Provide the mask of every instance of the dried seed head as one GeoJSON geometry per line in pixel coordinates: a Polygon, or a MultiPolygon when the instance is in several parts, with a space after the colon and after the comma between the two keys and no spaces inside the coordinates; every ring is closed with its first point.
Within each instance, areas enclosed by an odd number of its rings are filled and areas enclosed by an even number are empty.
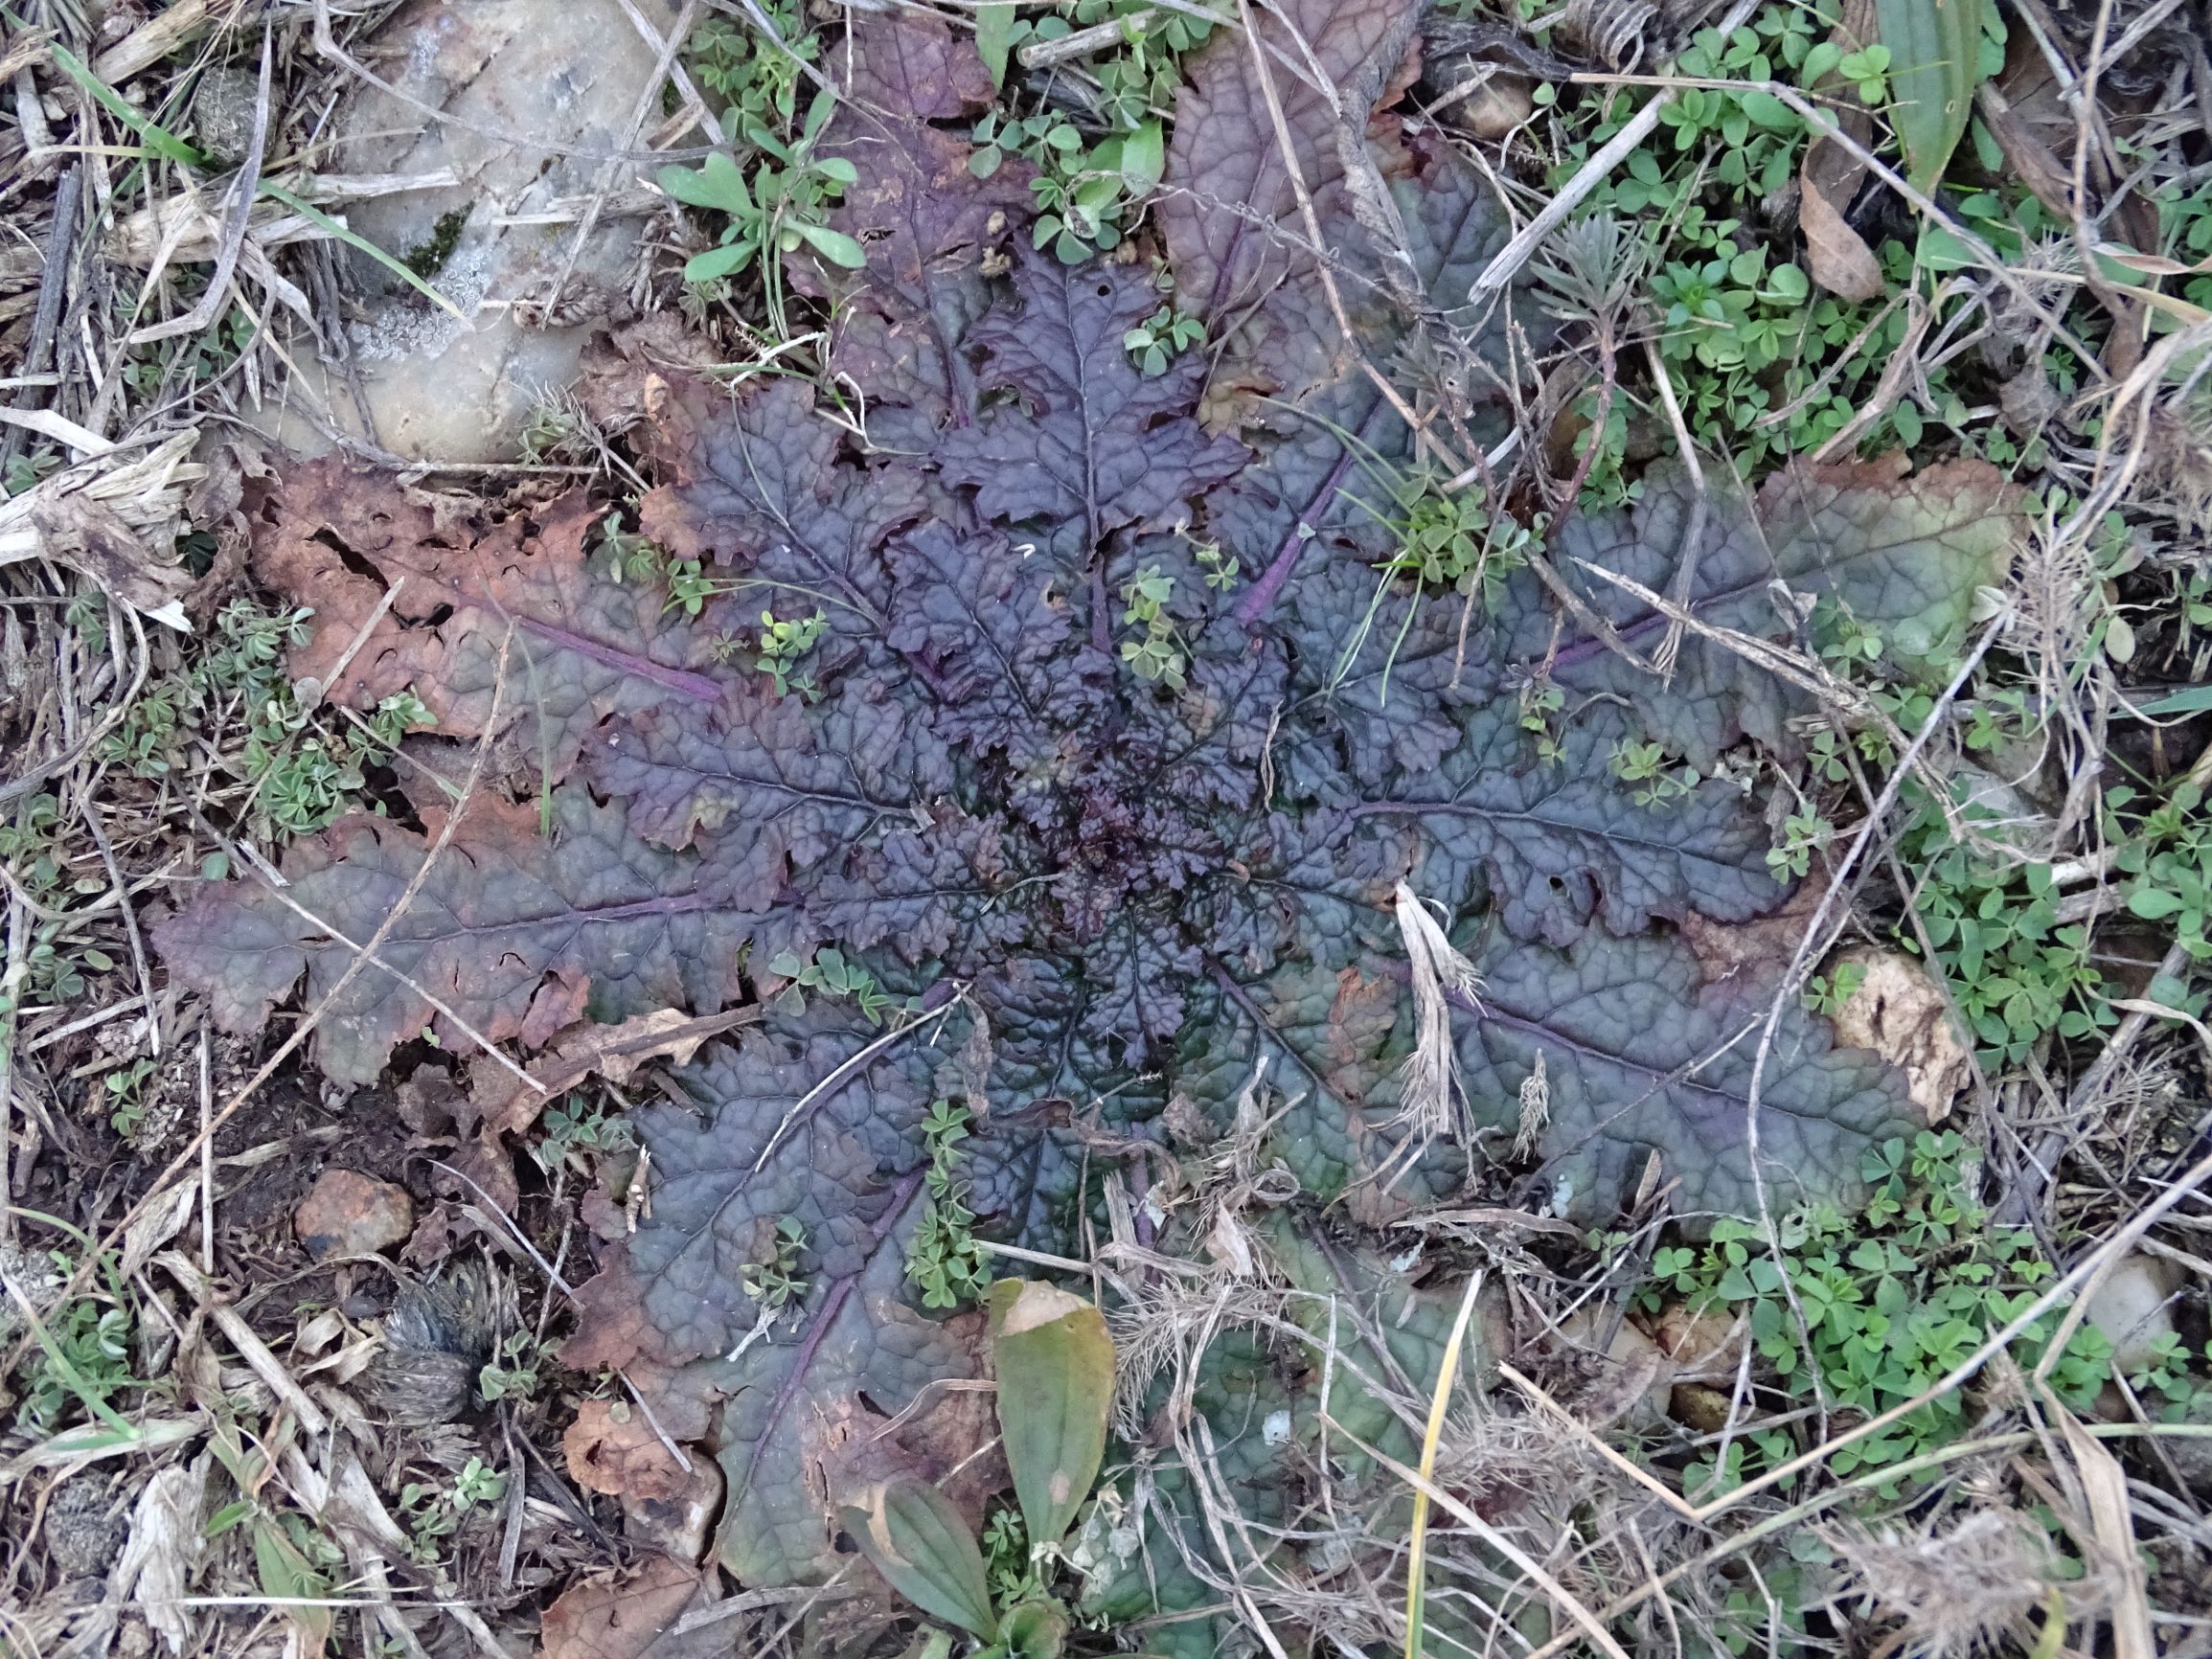
{"type": "Polygon", "coordinates": [[[1556,25],[1555,38],[1621,74],[1630,71],[1644,53],[1647,34],[1659,10],[1651,0],[1569,0],[1556,25]]]}
{"type": "Polygon", "coordinates": [[[2025,1648],[2034,1642],[2028,1615],[2043,1605],[2054,1588],[2053,1562],[2041,1532],[2024,1515],[2010,1508],[1976,1511],[1948,1532],[1913,1533],[1840,1526],[1823,1534],[1848,1564],[1853,1591],[1902,1621],[1905,1653],[1916,1659],[1944,1659],[1992,1650],[2010,1637],[2025,1648]]]}
{"type": "Polygon", "coordinates": [[[463,1263],[440,1281],[402,1287],[382,1325],[383,1347],[369,1366],[368,1378],[376,1399],[395,1421],[411,1427],[450,1421],[468,1405],[480,1371],[491,1359],[504,1297],[503,1288],[474,1263],[463,1263]]]}
{"type": "Polygon", "coordinates": [[[1463,1145],[1470,1138],[1461,1113],[1457,1053],[1452,1038],[1449,998],[1455,992],[1471,1001],[1479,994],[1480,981],[1473,965],[1451,944],[1442,928],[1408,884],[1401,881],[1396,888],[1396,914],[1409,960],[1416,1019],[1416,1043],[1402,1069],[1402,1103],[1397,1116],[1385,1126],[1404,1129],[1404,1136],[1378,1174],[1385,1192],[1438,1136],[1449,1128],[1463,1145]]]}

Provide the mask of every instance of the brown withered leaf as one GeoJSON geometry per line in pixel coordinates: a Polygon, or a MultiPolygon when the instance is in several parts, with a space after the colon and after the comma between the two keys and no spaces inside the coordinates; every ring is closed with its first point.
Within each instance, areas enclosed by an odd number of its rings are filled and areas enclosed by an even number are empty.
{"type": "MultiPolygon", "coordinates": [[[[314,1034],[314,1057],[327,1076],[361,1084],[375,1079],[395,1044],[418,1036],[438,1013],[425,989],[491,1042],[518,1034],[548,976],[588,975],[596,1009],[617,1019],[686,1003],[710,1013],[736,1000],[741,946],[764,920],[741,899],[703,891],[701,865],[645,844],[626,829],[620,808],[600,807],[572,785],[551,796],[554,836],[539,836],[535,805],[498,808],[479,798],[381,949],[383,966],[364,968],[338,992],[314,1034]]],[[[305,973],[310,999],[328,996],[355,956],[328,930],[364,943],[394,908],[430,850],[425,837],[391,821],[359,814],[292,845],[283,864],[289,887],[207,883],[186,907],[155,922],[150,931],[177,981],[208,992],[217,1024],[233,1032],[256,1031],[305,973]]],[[[467,1044],[467,1034],[449,1029],[446,1041],[467,1044]]]]}
{"type": "Polygon", "coordinates": [[[1912,1100],[1930,1125],[1942,1123],[1973,1077],[1969,1049],[1936,982],[1916,959],[1896,952],[1861,947],[1844,952],[1830,969],[1832,975],[1847,968],[1857,969],[1859,983],[1834,1016],[1837,1042],[1876,1051],[1904,1074],[1912,1100]]]}
{"type": "Polygon", "coordinates": [[[1879,260],[1824,191],[1809,158],[1801,176],[1800,226],[1806,242],[1810,275],[1820,286],[1851,303],[1865,303],[1880,298],[1886,284],[1879,260]]]}
{"type": "Polygon", "coordinates": [[[1779,907],[1746,921],[1723,922],[1692,911],[1680,922],[1680,932],[1697,959],[1701,977],[1709,985],[1743,978],[1763,982],[1790,961],[1811,923],[1829,884],[1826,872],[1817,866],[1779,907]]]}
{"type": "Polygon", "coordinates": [[[34,510],[32,517],[40,537],[41,553],[90,574],[102,589],[147,616],[182,626],[181,597],[194,587],[189,572],[161,561],[138,532],[110,508],[84,491],[59,497],[34,510]]]}
{"type": "Polygon", "coordinates": [[[544,1659],[701,1659],[710,1652],[727,1651],[728,1626],[716,1623],[682,1636],[673,1631],[683,1613],[715,1599],[715,1575],[658,1554],[646,1557],[627,1573],[599,1575],[571,1585],[545,1612],[540,1628],[544,1659]]]}
{"type": "MultiPolygon", "coordinates": [[[[1884,285],[1881,265],[1870,248],[1844,216],[1868,171],[1859,155],[1873,138],[1872,115],[1838,72],[1832,72],[1818,83],[1851,146],[1818,137],[1809,146],[1800,170],[1800,226],[1805,238],[1811,277],[1824,288],[1857,304],[1879,297],[1884,285]]],[[[1845,54],[1859,51],[1877,37],[1878,22],[1873,0],[1849,0],[1828,41],[1845,54]]]]}
{"type": "Polygon", "coordinates": [[[410,691],[425,704],[447,738],[478,738],[490,715],[501,645],[513,626],[501,729],[527,722],[524,747],[533,764],[564,776],[587,732],[607,715],[641,710],[673,699],[714,705],[722,688],[704,671],[714,629],[695,624],[650,584],[614,580],[609,557],[596,551],[600,514],[581,491],[530,511],[408,489],[393,473],[354,471],[334,456],[296,468],[255,495],[251,515],[254,574],[287,600],[312,608],[311,636],[291,659],[292,674],[320,683],[331,699],[366,711],[387,696],[410,691]]]}
{"type": "Polygon", "coordinates": [[[570,1476],[588,1490],[615,1496],[668,1499],[681,1492],[692,1475],[688,1461],[671,1451],[640,1411],[627,1401],[587,1399],[580,1406],[576,1420],[563,1434],[562,1446],[570,1476]]]}

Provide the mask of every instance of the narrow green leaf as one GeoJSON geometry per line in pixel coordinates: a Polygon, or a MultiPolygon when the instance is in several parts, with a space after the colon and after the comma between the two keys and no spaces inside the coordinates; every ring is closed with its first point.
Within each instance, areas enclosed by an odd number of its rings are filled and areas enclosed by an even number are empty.
{"type": "Polygon", "coordinates": [[[259,1580],[263,1594],[275,1600],[291,1602],[283,1610],[297,1631],[302,1651],[319,1655],[326,1648],[334,1624],[334,1609],[326,1605],[301,1605],[331,1595],[331,1583],[276,1521],[264,1518],[254,1521],[251,1532],[259,1580]]]}
{"type": "Polygon", "coordinates": [[[1011,51],[1015,37],[1015,6],[1013,0],[985,0],[975,9],[976,46],[995,86],[1003,87],[1011,51]]]}
{"type": "Polygon", "coordinates": [[[1059,1545],[1087,1496],[1103,1458],[1113,1384],[1114,1352],[1102,1313],[1079,1298],[1042,1283],[1002,1280],[992,1288],[990,1325],[998,1387],[997,1407],[1007,1456],[1032,1543],[1046,1547],[1059,1545]]]}
{"type": "Polygon", "coordinates": [[[260,193],[270,197],[317,226],[327,234],[366,255],[460,321],[467,322],[467,316],[450,299],[399,259],[285,188],[263,178],[260,183],[260,193]]]}
{"type": "Polygon", "coordinates": [[[206,159],[201,151],[168,131],[134,107],[98,78],[84,61],[57,41],[48,44],[57,63],[117,119],[142,138],[148,148],[167,159],[186,165],[199,165],[206,159]]]}
{"type": "Polygon", "coordinates": [[[890,1586],[926,1613],[959,1625],[988,1642],[998,1634],[985,1566],[977,1545],[957,1507],[931,1484],[912,1477],[902,1477],[877,1488],[866,1506],[843,1509],[840,1522],[890,1586]]]}
{"type": "Polygon", "coordinates": [[[656,177],[663,192],[689,205],[734,215],[751,215],[755,210],[741,171],[729,155],[717,151],[709,155],[698,170],[669,167],[661,169],[656,177]]]}
{"type": "Polygon", "coordinates": [[[1908,180],[1924,193],[1934,189],[1967,126],[1979,76],[1982,0],[1877,0],[1880,37],[1890,53],[1891,117],[1906,155],[1908,180]]]}
{"type": "Polygon", "coordinates": [[[683,275],[686,282],[696,284],[711,281],[741,269],[751,259],[754,249],[749,240],[709,250],[687,261],[683,275]]]}
{"type": "Polygon", "coordinates": [[[2143,707],[2140,711],[2143,716],[2155,717],[2199,713],[2212,710],[2212,685],[2188,688],[2143,707]]]}

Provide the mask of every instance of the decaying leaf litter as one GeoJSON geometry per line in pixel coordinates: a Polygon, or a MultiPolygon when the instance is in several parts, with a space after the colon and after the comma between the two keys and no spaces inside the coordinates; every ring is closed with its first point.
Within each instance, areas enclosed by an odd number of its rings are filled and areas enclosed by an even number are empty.
{"type": "Polygon", "coordinates": [[[581,8],[571,34],[522,9],[70,8],[7,15],[8,671],[7,1565],[0,1641],[36,1653],[376,1644],[436,1651],[1239,1652],[2189,1647],[2203,1629],[2201,1180],[2203,735],[2212,23],[2190,5],[1357,7],[581,8]]]}

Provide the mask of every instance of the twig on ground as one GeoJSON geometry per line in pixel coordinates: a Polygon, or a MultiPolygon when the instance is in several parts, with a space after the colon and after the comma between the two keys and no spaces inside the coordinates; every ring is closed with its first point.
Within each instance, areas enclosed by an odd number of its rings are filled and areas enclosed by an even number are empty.
{"type": "Polygon", "coordinates": [[[0,979],[0,1240],[12,1239],[15,1230],[11,1155],[16,1064],[17,1011],[26,976],[29,912],[25,899],[10,886],[5,973],[0,979]]]}
{"type": "MultiPolygon", "coordinates": [[[[659,106],[661,82],[673,76],[688,107],[708,129],[710,137],[719,136],[691,78],[676,60],[696,17],[700,0],[686,0],[665,40],[636,8],[633,0],[620,0],[627,16],[656,54],[655,64],[633,109],[623,142],[626,148],[639,145],[648,117],[659,106]]],[[[548,318],[554,313],[604,208],[621,164],[609,162],[594,182],[594,189],[560,268],[540,305],[548,318]]]]}
{"type": "MultiPolygon", "coordinates": [[[[1680,95],[1681,83],[1652,78],[1661,89],[1561,188],[1543,209],[1488,263],[1472,284],[1469,299],[1476,304],[1507,287],[1540,244],[1655,130],[1664,110],[1680,95]]],[[[1756,11],[1761,0],[1736,0],[1718,27],[1723,35],[1733,34],[1756,11]]]]}
{"type": "MultiPolygon", "coordinates": [[[[18,372],[28,377],[43,375],[54,352],[55,339],[68,285],[66,277],[73,259],[84,180],[84,165],[80,162],[64,171],[55,195],[31,334],[18,372]]],[[[0,433],[0,469],[5,469],[20,454],[24,428],[11,425],[0,433]]],[[[46,398],[44,382],[27,383],[13,401],[13,408],[25,414],[40,409],[46,398]]]]}
{"type": "MultiPolygon", "coordinates": [[[[1652,657],[1652,668],[1671,686],[1684,627],[1682,613],[1689,602],[1701,552],[1708,512],[1708,489],[1702,466],[1655,340],[1644,341],[1648,361],[1693,490],[1690,511],[1677,554],[1676,574],[1667,595],[1674,611],[1669,615],[1667,630],[1652,657]]],[[[1591,449],[1594,454],[1598,439],[1594,433],[1591,449]]]]}
{"type": "MultiPolygon", "coordinates": [[[[2089,1109],[2155,1017],[2142,1010],[2129,1011],[2089,1066],[2075,1082],[2066,1099],[2066,1124],[2046,1132],[2029,1152],[2028,1158],[1992,1212],[1992,1221],[1997,1225],[2022,1226],[2041,1202],[2046,1188],[2068,1147],[2081,1135],[2089,1109]]],[[[2178,942],[2169,947],[2155,973],[2175,978],[2187,971],[2192,959],[2178,942]]]]}
{"type": "MultiPolygon", "coordinates": [[[[1284,169],[1313,249],[1324,250],[1329,246],[1298,158],[1269,63],[1268,49],[1252,15],[1250,0],[1238,0],[1239,11],[1284,169]]],[[[1407,426],[1418,442],[1429,444],[1453,473],[1462,470],[1468,464],[1456,456],[1427,427],[1395,385],[1370,361],[1349,320],[1327,258],[1315,258],[1314,267],[1330,310],[1348,350],[1356,355],[1364,374],[1407,426]]]]}

